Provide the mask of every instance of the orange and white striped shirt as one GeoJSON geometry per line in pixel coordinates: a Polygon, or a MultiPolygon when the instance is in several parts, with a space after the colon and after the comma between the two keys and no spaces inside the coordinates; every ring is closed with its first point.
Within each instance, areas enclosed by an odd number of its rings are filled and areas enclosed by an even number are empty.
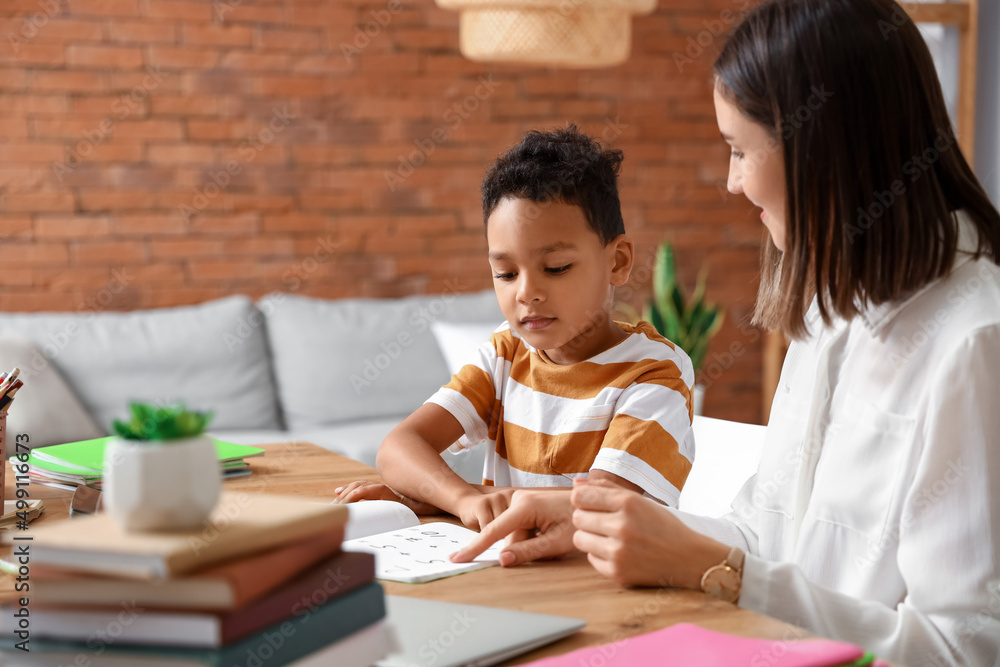
{"type": "Polygon", "coordinates": [[[674,507],[694,460],[693,411],[691,388],[695,377],[689,357],[644,321],[636,325],[617,323],[628,335],[623,341],[587,360],[571,365],[556,365],[519,337],[505,322],[478,351],[478,355],[427,401],[444,407],[461,423],[466,435],[451,448],[455,451],[487,440],[493,451],[486,456],[483,484],[516,487],[570,487],[574,477],[586,477],[591,470],[604,470],[640,486],[649,497],[674,507]]]}

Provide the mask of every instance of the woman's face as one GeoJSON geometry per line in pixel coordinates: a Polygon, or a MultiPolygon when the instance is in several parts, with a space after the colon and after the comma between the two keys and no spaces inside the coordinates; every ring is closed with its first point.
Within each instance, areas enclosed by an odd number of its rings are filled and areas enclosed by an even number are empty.
{"type": "Polygon", "coordinates": [[[785,173],[781,143],[770,129],[748,118],[720,92],[718,85],[713,93],[718,126],[723,138],[732,147],[727,188],[733,194],[743,194],[756,206],[762,208],[761,219],[767,228],[776,247],[781,251],[785,252],[786,224],[786,196],[785,173]]]}

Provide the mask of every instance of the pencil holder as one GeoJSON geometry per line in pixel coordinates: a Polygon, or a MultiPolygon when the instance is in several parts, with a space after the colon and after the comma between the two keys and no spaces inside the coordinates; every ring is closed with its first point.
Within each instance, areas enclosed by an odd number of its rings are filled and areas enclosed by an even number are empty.
{"type": "Polygon", "coordinates": [[[0,481],[0,502],[5,498],[5,484],[6,480],[7,456],[6,440],[7,440],[7,413],[0,413],[0,458],[0,481]]]}

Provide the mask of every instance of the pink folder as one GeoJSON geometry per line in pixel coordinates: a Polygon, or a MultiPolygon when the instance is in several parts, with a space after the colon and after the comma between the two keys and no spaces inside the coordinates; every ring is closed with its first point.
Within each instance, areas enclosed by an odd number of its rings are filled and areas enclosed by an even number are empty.
{"type": "MultiPolygon", "coordinates": [[[[616,643],[582,649],[567,654],[530,663],[530,667],[578,667],[582,665],[602,665],[606,667],[631,667],[676,665],[687,667],[729,667],[759,665],[771,667],[836,667],[860,660],[865,652],[860,647],[825,639],[796,641],[751,639],[713,632],[692,624],[683,623],[657,631],[629,638],[616,643]]],[[[876,660],[874,665],[885,667],[885,663],[876,660]]]]}

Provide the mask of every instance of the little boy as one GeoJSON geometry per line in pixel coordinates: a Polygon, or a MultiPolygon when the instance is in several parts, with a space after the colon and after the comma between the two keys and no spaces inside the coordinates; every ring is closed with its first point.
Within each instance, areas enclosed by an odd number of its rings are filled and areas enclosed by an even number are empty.
{"type": "Polygon", "coordinates": [[[532,132],[495,162],[482,184],[483,212],[495,290],[506,321],[479,350],[478,358],[464,366],[447,384],[389,434],[378,451],[377,466],[387,485],[361,481],[337,489],[339,503],[378,498],[404,501],[419,513],[451,512],[473,530],[484,526],[505,509],[517,487],[569,487],[574,477],[603,478],[674,507],[693,460],[692,399],[693,368],[687,355],[643,322],[633,326],[611,320],[614,288],[627,282],[633,263],[633,244],[625,235],[617,187],[622,151],[606,150],[572,126],[552,133],[532,132]],[[441,457],[443,451],[485,441],[489,447],[482,485],[470,485],[451,471],[441,457]]]}

